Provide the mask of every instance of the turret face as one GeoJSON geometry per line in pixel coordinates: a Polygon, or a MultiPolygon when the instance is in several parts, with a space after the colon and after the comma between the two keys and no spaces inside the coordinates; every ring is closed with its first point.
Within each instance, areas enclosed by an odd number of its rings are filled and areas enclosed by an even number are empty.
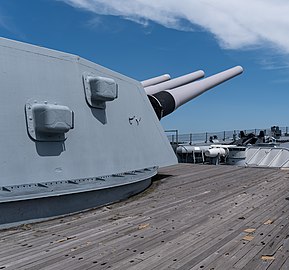
{"type": "MultiPolygon", "coordinates": [[[[229,69],[214,75],[198,81],[182,85],[175,88],[171,88],[157,93],[149,97],[152,105],[159,119],[171,113],[180,106],[202,94],[208,90],[244,72],[242,66],[236,66],[236,67],[229,69]]],[[[158,85],[153,86],[157,87],[158,85]]]]}
{"type": "Polygon", "coordinates": [[[30,45],[4,39],[0,39],[0,72],[1,96],[0,100],[1,106],[0,122],[2,129],[0,145],[3,153],[0,157],[0,186],[8,186],[54,181],[80,179],[116,174],[156,166],[164,166],[177,163],[176,158],[146,95],[139,82],[76,56],[30,45]],[[147,136],[148,130],[151,136],[147,136]]]}

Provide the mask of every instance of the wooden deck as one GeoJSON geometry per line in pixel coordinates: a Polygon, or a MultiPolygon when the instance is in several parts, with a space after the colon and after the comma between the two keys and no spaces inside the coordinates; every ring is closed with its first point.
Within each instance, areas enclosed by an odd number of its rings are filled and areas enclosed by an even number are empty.
{"type": "Polygon", "coordinates": [[[289,171],[269,169],[242,168],[231,166],[219,166],[181,164],[161,170],[150,188],[145,192],[126,201],[82,213],[37,224],[24,226],[14,229],[0,231],[0,269],[58,270],[89,269],[133,269],[137,270],[166,269],[219,269],[223,270],[230,269],[289,269],[289,171]]]}

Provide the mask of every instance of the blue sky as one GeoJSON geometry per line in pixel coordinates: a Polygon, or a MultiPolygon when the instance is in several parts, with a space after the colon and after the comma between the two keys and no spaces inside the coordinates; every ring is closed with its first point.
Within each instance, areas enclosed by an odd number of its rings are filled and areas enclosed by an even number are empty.
{"type": "Polygon", "coordinates": [[[267,128],[273,125],[289,126],[289,17],[289,3],[285,0],[273,1],[269,0],[241,1],[219,0],[181,0],[177,1],[165,0],[29,0],[0,0],[0,36],[75,54],[140,81],[148,78],[167,73],[175,77],[201,69],[209,76],[237,65],[243,66],[244,73],[187,103],[170,115],[161,120],[164,129],[179,129],[180,133],[242,129],[267,128]]]}

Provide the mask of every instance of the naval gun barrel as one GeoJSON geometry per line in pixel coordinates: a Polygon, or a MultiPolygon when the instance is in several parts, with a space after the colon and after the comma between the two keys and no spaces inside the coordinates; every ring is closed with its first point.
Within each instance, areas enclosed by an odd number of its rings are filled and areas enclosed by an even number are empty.
{"type": "Polygon", "coordinates": [[[172,89],[189,83],[201,78],[205,75],[204,71],[200,70],[198,71],[181,76],[174,79],[169,80],[158,84],[149,86],[144,88],[144,89],[147,94],[148,95],[152,95],[162,91],[172,89]]]}
{"type": "Polygon", "coordinates": [[[159,119],[169,114],[175,110],[180,106],[193,99],[210,89],[244,72],[242,66],[237,66],[219,73],[199,81],[191,83],[169,90],[162,91],[152,95],[148,96],[151,103],[159,119]]]}
{"type": "Polygon", "coordinates": [[[154,85],[167,81],[171,79],[171,76],[168,74],[163,74],[165,75],[161,75],[157,77],[152,78],[142,81],[141,82],[142,86],[145,87],[151,86],[154,85]]]}

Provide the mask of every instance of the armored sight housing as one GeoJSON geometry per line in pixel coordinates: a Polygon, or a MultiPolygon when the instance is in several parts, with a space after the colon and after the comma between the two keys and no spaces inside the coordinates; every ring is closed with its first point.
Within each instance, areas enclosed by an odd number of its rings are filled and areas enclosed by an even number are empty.
{"type": "Polygon", "coordinates": [[[175,164],[177,159],[159,122],[160,118],[167,115],[186,102],[214,86],[241,73],[243,68],[237,67],[200,81],[193,82],[205,75],[200,71],[171,80],[168,74],[140,82],[74,55],[0,38],[0,82],[1,86],[0,111],[1,136],[0,175],[0,223],[2,227],[15,225],[33,220],[41,220],[103,205],[126,198],[143,190],[150,185],[152,176],[156,175],[158,167],[175,164]]]}

